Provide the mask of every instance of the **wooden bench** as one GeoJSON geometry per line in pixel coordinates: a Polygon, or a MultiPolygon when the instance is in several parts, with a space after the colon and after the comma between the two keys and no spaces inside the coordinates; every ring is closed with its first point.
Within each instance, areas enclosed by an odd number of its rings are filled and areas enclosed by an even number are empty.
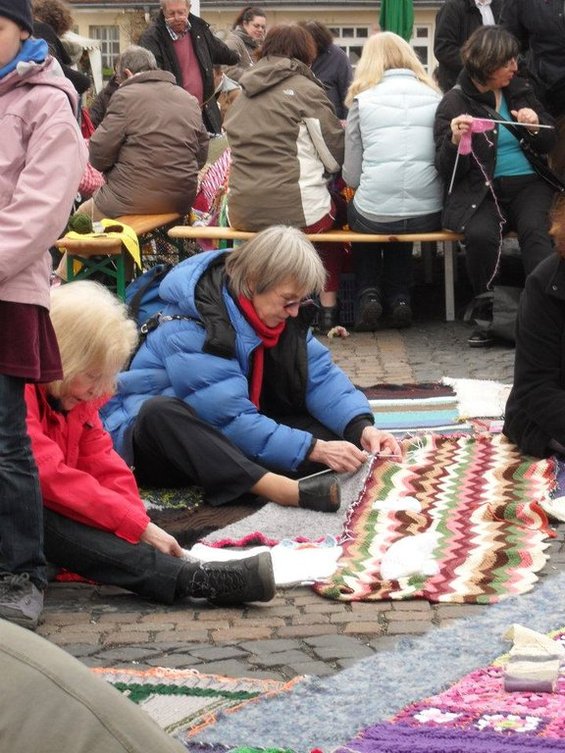
{"type": "MultiPolygon", "coordinates": [[[[309,240],[316,243],[333,242],[344,243],[377,243],[400,242],[440,243],[443,245],[444,259],[445,294],[445,316],[447,322],[455,320],[454,269],[455,245],[464,236],[448,231],[441,231],[429,233],[394,234],[369,234],[340,230],[335,230],[317,234],[305,234],[309,240]]],[[[253,238],[256,232],[242,231],[227,227],[174,226],[167,232],[171,238],[216,240],[227,241],[241,241],[253,238]]]]}
{"type": "MultiPolygon", "coordinates": [[[[72,239],[61,237],[55,244],[57,248],[67,254],[67,282],[87,278],[100,273],[109,278],[118,296],[123,300],[125,296],[127,262],[129,257],[123,247],[120,239],[106,236],[102,233],[93,237],[87,237],[72,239]],[[80,262],[81,266],[79,270],[75,269],[75,261],[80,262]]],[[[114,219],[117,224],[125,224],[133,228],[139,239],[166,232],[170,225],[181,220],[181,215],[173,213],[149,215],[125,215],[114,219]]]]}

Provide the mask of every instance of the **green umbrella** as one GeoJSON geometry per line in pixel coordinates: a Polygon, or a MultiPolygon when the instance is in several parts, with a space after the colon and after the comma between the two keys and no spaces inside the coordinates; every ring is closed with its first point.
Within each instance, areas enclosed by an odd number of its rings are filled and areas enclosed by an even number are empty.
{"type": "Polygon", "coordinates": [[[412,34],[414,19],[413,0],[382,0],[380,14],[379,22],[381,30],[394,32],[405,39],[406,41],[410,41],[412,34]]]}

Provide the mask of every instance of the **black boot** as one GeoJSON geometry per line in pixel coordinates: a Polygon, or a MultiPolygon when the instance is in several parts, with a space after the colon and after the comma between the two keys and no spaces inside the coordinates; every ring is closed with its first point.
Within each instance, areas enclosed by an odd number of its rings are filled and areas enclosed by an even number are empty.
{"type": "Polygon", "coordinates": [[[368,288],[362,292],[359,298],[358,307],[358,314],[355,323],[354,329],[358,332],[366,332],[375,331],[378,326],[378,321],[382,314],[382,304],[380,298],[380,294],[378,288],[368,288]]]}
{"type": "Polygon", "coordinates": [[[327,334],[331,329],[339,324],[339,318],[338,305],[328,307],[320,306],[317,317],[317,331],[321,334],[327,334]]]}
{"type": "Polygon", "coordinates": [[[410,304],[410,298],[406,295],[399,295],[390,303],[390,316],[392,328],[393,327],[401,329],[410,327],[412,323],[412,310],[410,304]]]}
{"type": "Polygon", "coordinates": [[[176,593],[176,598],[204,598],[217,605],[233,605],[255,601],[269,601],[274,598],[276,589],[270,552],[263,553],[242,559],[223,562],[187,562],[179,572],[176,593]]]}
{"type": "Polygon", "coordinates": [[[332,470],[327,470],[303,478],[299,480],[299,507],[324,512],[335,512],[339,509],[341,502],[341,492],[337,476],[332,470]]]}

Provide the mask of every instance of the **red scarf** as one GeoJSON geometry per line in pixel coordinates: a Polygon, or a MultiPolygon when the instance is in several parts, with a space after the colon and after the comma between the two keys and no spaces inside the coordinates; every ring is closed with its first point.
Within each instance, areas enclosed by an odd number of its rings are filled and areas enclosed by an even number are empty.
{"type": "Polygon", "coordinates": [[[276,346],[280,336],[285,327],[286,322],[282,322],[275,327],[269,327],[260,319],[251,300],[241,294],[238,298],[238,303],[246,318],[262,341],[258,348],[255,351],[252,363],[252,371],[250,379],[250,399],[259,410],[259,403],[262,386],[264,362],[264,349],[276,346]]]}

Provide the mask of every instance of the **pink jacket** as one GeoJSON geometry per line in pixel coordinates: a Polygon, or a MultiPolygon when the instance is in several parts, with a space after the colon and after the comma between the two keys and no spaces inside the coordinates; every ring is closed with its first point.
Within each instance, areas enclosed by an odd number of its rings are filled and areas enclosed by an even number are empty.
{"type": "Polygon", "coordinates": [[[87,161],[87,151],[74,115],[77,95],[71,83],[61,74],[57,63],[49,56],[43,64],[24,64],[0,80],[0,300],[41,305],[49,309],[49,282],[51,259],[48,249],[59,236],[67,223],[73,200],[87,161]]]}
{"type": "Polygon", "coordinates": [[[114,449],[110,437],[102,426],[98,413],[101,401],[81,402],[65,415],[53,409],[47,399],[46,386],[27,384],[25,390],[28,430],[37,467],[45,506],[55,512],[89,526],[109,531],[131,543],[137,543],[150,521],[139,495],[137,485],[132,472],[114,449]]]}

